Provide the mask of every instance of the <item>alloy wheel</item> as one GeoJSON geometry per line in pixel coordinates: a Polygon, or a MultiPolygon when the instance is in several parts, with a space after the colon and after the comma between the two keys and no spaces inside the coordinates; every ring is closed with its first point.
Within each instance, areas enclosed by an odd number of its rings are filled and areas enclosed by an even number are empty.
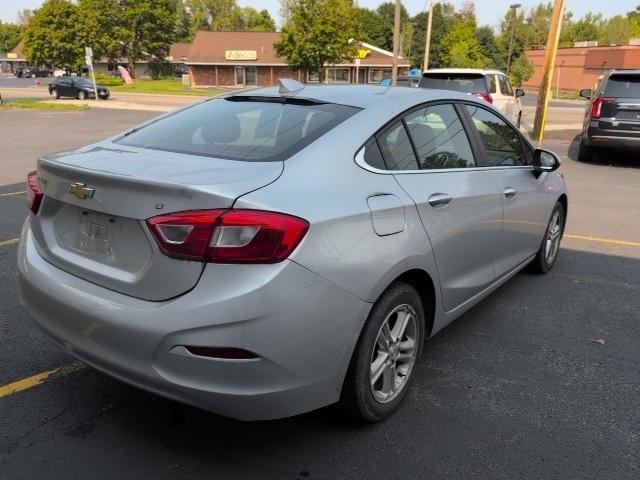
{"type": "Polygon", "coordinates": [[[398,306],[389,313],[383,322],[377,336],[370,363],[370,386],[373,397],[378,403],[387,403],[393,400],[404,388],[414,365],[418,346],[416,341],[418,336],[418,318],[416,312],[410,305],[404,304],[398,306]]]}
{"type": "Polygon", "coordinates": [[[562,228],[560,211],[556,211],[553,215],[548,227],[545,245],[545,257],[547,264],[552,264],[558,251],[560,243],[562,231],[562,228]]]}

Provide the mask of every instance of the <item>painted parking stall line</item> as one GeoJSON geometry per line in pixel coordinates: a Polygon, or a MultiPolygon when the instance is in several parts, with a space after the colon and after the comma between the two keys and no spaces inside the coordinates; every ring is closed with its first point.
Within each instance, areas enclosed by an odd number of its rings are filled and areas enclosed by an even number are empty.
{"type": "Polygon", "coordinates": [[[572,234],[565,234],[563,238],[567,238],[577,240],[582,240],[591,242],[604,243],[626,246],[640,247],[640,242],[613,239],[593,236],[586,235],[572,234]]]}
{"type": "Polygon", "coordinates": [[[0,247],[8,246],[13,245],[18,243],[19,239],[20,238],[15,238],[13,239],[0,241],[0,247]]]}
{"type": "Polygon", "coordinates": [[[73,363],[53,370],[42,372],[37,374],[11,383],[0,387],[0,399],[40,385],[49,380],[62,377],[86,368],[86,365],[78,362],[73,363]]]}
{"type": "Polygon", "coordinates": [[[25,192],[27,191],[19,191],[17,192],[12,192],[0,193],[0,197],[8,197],[19,196],[27,193],[25,192]]]}

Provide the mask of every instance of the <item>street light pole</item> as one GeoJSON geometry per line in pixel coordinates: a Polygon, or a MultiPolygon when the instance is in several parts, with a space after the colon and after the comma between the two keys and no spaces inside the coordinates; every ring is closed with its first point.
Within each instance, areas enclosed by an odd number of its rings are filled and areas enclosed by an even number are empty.
{"type": "Polygon", "coordinates": [[[429,10],[428,15],[426,35],[425,44],[424,58],[423,67],[423,72],[427,71],[429,63],[430,45],[431,40],[432,24],[433,10],[435,2],[434,0],[430,0],[429,5],[429,10]]]}
{"type": "Polygon", "coordinates": [[[510,72],[511,61],[515,31],[516,10],[523,6],[520,4],[514,4],[509,6],[512,11],[511,20],[511,35],[510,39],[507,66],[506,72],[508,76],[510,72]]]}
{"type": "Polygon", "coordinates": [[[393,63],[391,85],[395,86],[397,84],[398,68],[399,45],[400,31],[401,2],[402,0],[396,0],[395,7],[394,24],[393,47],[393,63]]]}

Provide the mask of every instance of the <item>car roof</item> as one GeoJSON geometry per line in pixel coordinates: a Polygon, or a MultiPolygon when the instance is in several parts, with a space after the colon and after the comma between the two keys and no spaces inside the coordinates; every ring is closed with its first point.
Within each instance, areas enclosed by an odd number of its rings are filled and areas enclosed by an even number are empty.
{"type": "Polygon", "coordinates": [[[617,74],[625,74],[640,75],[640,69],[630,69],[626,70],[624,69],[618,69],[616,70],[612,70],[609,72],[609,76],[617,74]]]}
{"type": "Polygon", "coordinates": [[[500,70],[494,69],[485,69],[463,68],[440,68],[438,69],[430,69],[423,73],[423,75],[431,73],[460,73],[483,74],[506,74],[500,70]]]}
{"type": "Polygon", "coordinates": [[[248,96],[286,97],[346,105],[364,109],[384,101],[391,102],[398,99],[409,100],[408,96],[414,96],[416,104],[445,98],[450,99],[469,100],[474,98],[470,95],[458,92],[435,89],[412,89],[404,87],[396,87],[373,85],[306,85],[301,89],[285,95],[279,93],[278,87],[259,88],[240,92],[235,92],[224,95],[226,97],[248,96]]]}

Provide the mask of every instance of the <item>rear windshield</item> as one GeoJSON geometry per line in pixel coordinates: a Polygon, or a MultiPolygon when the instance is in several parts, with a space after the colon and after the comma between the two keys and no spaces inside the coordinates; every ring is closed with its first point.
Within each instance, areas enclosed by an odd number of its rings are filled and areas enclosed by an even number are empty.
{"type": "Polygon", "coordinates": [[[480,74],[436,73],[431,74],[423,74],[419,86],[422,88],[451,90],[467,93],[483,93],[487,92],[487,84],[484,76],[480,74]]]}
{"type": "Polygon", "coordinates": [[[303,100],[287,99],[276,97],[229,97],[205,102],[149,124],[118,139],[116,143],[150,149],[244,161],[276,161],[285,160],[302,149],[358,111],[355,107],[332,104],[318,104],[303,100]]]}
{"type": "Polygon", "coordinates": [[[623,97],[640,98],[640,75],[612,75],[609,79],[605,87],[604,96],[611,97],[623,97]]]}

